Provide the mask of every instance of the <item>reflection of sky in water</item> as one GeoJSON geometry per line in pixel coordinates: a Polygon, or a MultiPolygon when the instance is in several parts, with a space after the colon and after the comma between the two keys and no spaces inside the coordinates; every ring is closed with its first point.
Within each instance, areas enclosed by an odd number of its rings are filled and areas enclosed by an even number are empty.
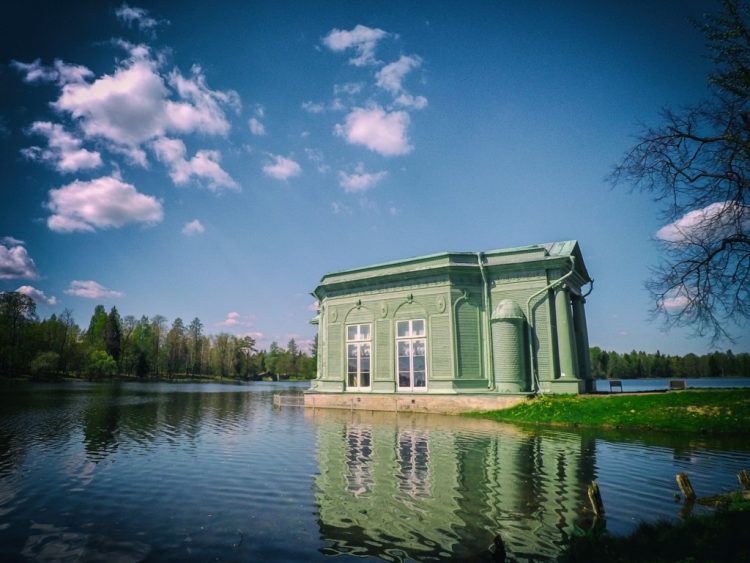
{"type": "Polygon", "coordinates": [[[486,421],[451,417],[272,408],[273,391],[300,389],[305,385],[260,383],[247,385],[94,384],[35,385],[33,392],[0,395],[0,560],[76,558],[125,561],[145,559],[321,560],[342,552],[346,560],[358,554],[395,558],[446,558],[480,553],[499,530],[513,555],[522,561],[533,554],[554,555],[587,505],[584,488],[590,479],[598,478],[607,510],[607,529],[626,533],[640,516],[675,518],[679,508],[672,499],[675,472],[687,471],[700,495],[735,488],[737,469],[750,465],[748,446],[728,439],[523,430],[486,421]]]}

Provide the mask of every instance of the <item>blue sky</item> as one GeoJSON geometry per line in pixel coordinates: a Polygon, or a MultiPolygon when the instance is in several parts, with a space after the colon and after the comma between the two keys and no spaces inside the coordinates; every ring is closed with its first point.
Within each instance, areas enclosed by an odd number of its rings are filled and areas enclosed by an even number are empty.
{"type": "MultiPolygon", "coordinates": [[[[689,104],[705,95],[706,61],[702,37],[688,19],[718,10],[714,2],[652,3],[448,2],[179,2],[29,2],[15,4],[0,24],[0,265],[0,291],[29,286],[43,317],[69,307],[84,327],[98,302],[127,314],[201,319],[208,332],[252,333],[261,344],[312,339],[310,292],[325,272],[442,251],[474,251],[577,238],[596,284],[587,304],[591,343],[608,349],[704,353],[709,342],[649,320],[650,303],[642,284],[660,257],[653,235],[665,224],[648,196],[608,187],[603,178],[632,143],[640,123],[657,123],[659,108],[689,104]]],[[[741,334],[733,350],[750,351],[750,337],[741,334]]]]}

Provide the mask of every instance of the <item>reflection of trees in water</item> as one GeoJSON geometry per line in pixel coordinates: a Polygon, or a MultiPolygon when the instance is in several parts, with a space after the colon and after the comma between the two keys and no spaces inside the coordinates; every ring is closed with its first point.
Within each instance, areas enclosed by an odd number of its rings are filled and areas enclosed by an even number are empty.
{"type": "Polygon", "coordinates": [[[120,417],[120,406],[117,400],[122,394],[121,385],[117,383],[94,387],[89,399],[83,418],[83,425],[84,441],[87,457],[93,461],[98,462],[108,454],[114,452],[118,446],[117,435],[120,417]]]}
{"type": "Polygon", "coordinates": [[[456,428],[421,425],[404,417],[368,417],[362,414],[340,415],[320,414],[317,426],[320,473],[316,481],[321,534],[330,544],[325,553],[353,553],[389,557],[400,550],[408,557],[448,559],[479,554],[489,546],[495,534],[500,533],[512,553],[519,557],[554,557],[586,502],[585,485],[580,479],[594,473],[594,441],[574,434],[555,439],[517,430],[485,432],[462,432],[458,422],[456,428]],[[369,484],[364,491],[351,485],[365,481],[369,484]]]}

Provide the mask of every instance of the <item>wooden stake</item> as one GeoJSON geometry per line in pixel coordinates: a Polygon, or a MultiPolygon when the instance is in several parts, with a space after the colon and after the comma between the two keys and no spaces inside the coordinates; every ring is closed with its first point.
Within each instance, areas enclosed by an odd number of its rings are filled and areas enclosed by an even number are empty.
{"type": "Polygon", "coordinates": [[[604,515],[605,511],[599,488],[597,483],[594,479],[588,487],[587,491],[590,502],[593,510],[596,516],[604,515]]]}
{"type": "Polygon", "coordinates": [[[691,484],[687,474],[683,472],[676,474],[676,481],[687,502],[692,501],[696,498],[696,494],[691,484]]]}
{"type": "Polygon", "coordinates": [[[748,476],[747,470],[743,469],[738,472],[738,479],[743,490],[750,491],[750,476],[748,476]]]}

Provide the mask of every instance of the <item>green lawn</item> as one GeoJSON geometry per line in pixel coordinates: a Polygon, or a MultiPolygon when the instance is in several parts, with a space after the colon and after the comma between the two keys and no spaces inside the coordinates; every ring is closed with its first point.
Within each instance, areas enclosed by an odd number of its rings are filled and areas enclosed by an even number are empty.
{"type": "Polygon", "coordinates": [[[731,389],[727,390],[695,390],[645,394],[581,395],[549,395],[538,397],[508,409],[482,413],[469,413],[468,416],[488,418],[500,421],[531,424],[632,429],[650,429],[670,431],[728,433],[750,433],[750,389],[731,389]]]}

